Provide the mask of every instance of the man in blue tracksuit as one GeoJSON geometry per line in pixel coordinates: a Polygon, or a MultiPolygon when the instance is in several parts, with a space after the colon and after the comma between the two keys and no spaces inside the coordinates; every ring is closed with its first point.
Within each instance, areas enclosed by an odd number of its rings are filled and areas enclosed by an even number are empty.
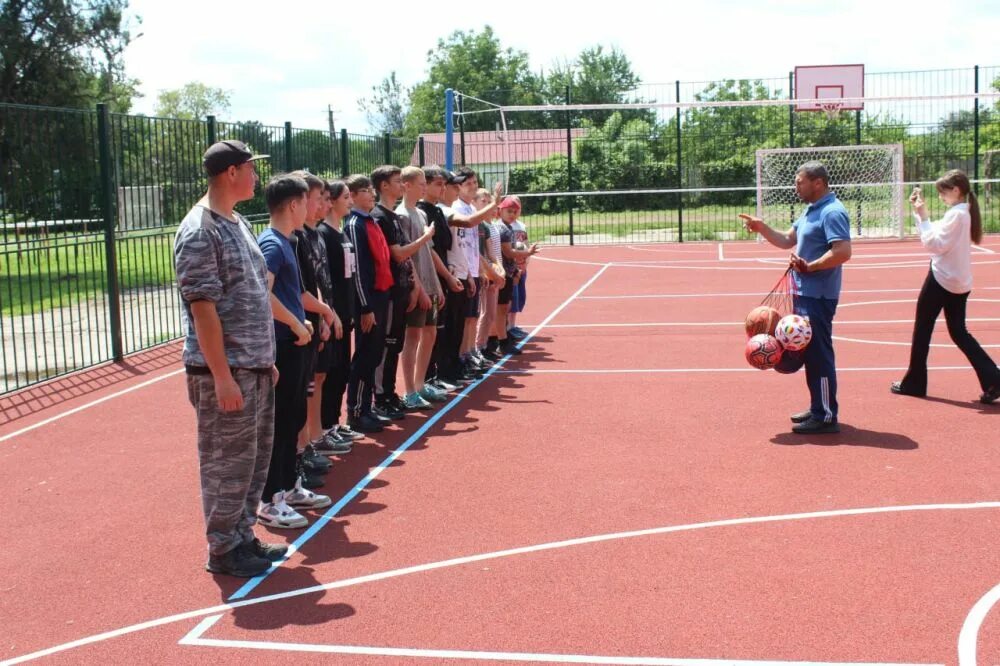
{"type": "Polygon", "coordinates": [[[369,213],[374,207],[374,192],[370,178],[358,174],[345,179],[354,203],[345,225],[345,232],[354,247],[357,266],[355,282],[357,307],[355,349],[350,368],[347,401],[349,427],[357,432],[372,433],[382,431],[382,422],[372,412],[375,372],[382,358],[384,349],[389,302],[389,291],[393,284],[390,266],[390,252],[382,231],[369,213]]]}
{"type": "Polygon", "coordinates": [[[759,233],[775,246],[784,249],[796,248],[789,259],[796,285],[795,312],[809,319],[812,329],[812,339],[804,354],[806,377],[811,397],[810,409],[792,416],[793,432],[804,434],[839,433],[835,359],[832,341],[832,323],[840,295],[843,264],[851,258],[850,224],[846,209],[830,189],[827,169],[820,162],[807,162],[797,169],[795,180],[796,194],[809,205],[788,232],[778,232],[756,217],[740,214],[748,231],[759,233]]]}

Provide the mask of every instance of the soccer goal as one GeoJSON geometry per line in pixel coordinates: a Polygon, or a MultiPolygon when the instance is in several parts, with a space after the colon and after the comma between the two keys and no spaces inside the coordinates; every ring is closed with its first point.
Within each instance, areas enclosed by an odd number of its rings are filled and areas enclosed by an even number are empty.
{"type": "Polygon", "coordinates": [[[903,237],[905,228],[904,223],[903,144],[886,144],[774,149],[756,150],[757,216],[775,222],[785,219],[791,222],[801,214],[803,206],[793,187],[797,168],[806,162],[817,161],[825,165],[830,175],[830,188],[845,205],[851,218],[853,235],[860,237],[903,237]]]}

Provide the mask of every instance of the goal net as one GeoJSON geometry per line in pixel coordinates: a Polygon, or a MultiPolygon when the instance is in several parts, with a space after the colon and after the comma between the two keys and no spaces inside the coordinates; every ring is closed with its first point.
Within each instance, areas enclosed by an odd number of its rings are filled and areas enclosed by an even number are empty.
{"type": "Polygon", "coordinates": [[[796,170],[806,162],[817,161],[825,165],[830,175],[830,187],[848,210],[852,225],[852,235],[863,237],[902,237],[904,233],[903,148],[901,144],[837,146],[756,150],[757,216],[772,222],[793,221],[801,214],[803,205],[794,188],[796,170]]]}

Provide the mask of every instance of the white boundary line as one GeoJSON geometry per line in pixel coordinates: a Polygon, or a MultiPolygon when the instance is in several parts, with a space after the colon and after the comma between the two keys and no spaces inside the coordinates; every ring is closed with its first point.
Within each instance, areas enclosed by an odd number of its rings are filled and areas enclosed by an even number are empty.
{"type": "Polygon", "coordinates": [[[507,557],[617,540],[714,528],[838,517],[907,512],[1000,509],[1000,501],[986,501],[973,503],[947,503],[874,507],[727,519],[681,525],[676,525],[582,537],[461,557],[360,576],[255,598],[231,602],[162,617],[89,636],[0,662],[0,666],[9,666],[145,630],[183,621],[227,612],[239,608],[273,602],[291,598],[429,571],[507,557]]]}
{"type": "MultiPolygon", "coordinates": [[[[688,374],[711,373],[760,373],[759,369],[748,367],[710,367],[708,368],[645,368],[627,369],[615,368],[601,369],[522,369],[500,370],[495,374],[510,374],[527,375],[550,374],[554,375],[569,374],[600,374],[604,375],[625,374],[688,374]]],[[[875,372],[894,371],[905,372],[908,368],[904,366],[895,367],[889,366],[878,366],[876,367],[859,367],[837,368],[837,372],[875,372]]],[[[947,371],[970,370],[970,366],[930,366],[927,370],[938,371],[947,371]]]]}
{"type": "MultiPolygon", "coordinates": [[[[756,291],[754,292],[732,292],[702,293],[644,294],[596,295],[578,297],[578,300],[608,300],[631,299],[658,299],[681,298],[704,298],[727,297],[760,297],[762,292],[756,291]]],[[[919,293],[920,288],[903,288],[901,289],[874,289],[842,290],[840,294],[872,293],[876,294],[887,293],[919,293]]],[[[995,290],[1000,290],[1000,287],[988,287],[976,287],[974,291],[995,290]]],[[[851,304],[841,302],[838,307],[843,307],[851,304]]],[[[905,302],[915,302],[915,298],[905,302]]]]}
{"type": "Polygon", "coordinates": [[[996,252],[988,247],[984,246],[976,245],[972,244],[972,249],[986,254],[996,254],[996,252]]]}
{"type": "Polygon", "coordinates": [[[977,660],[977,647],[979,631],[983,622],[991,610],[1000,600],[1000,584],[998,584],[977,601],[963,623],[958,640],[958,650],[959,666],[976,666],[977,660]]]}
{"type": "Polygon", "coordinates": [[[62,419],[113,399],[185,372],[183,368],[167,373],[133,386],[61,413],[0,437],[0,443],[62,419]]]}
{"type": "MultiPolygon", "coordinates": [[[[545,328],[622,328],[645,327],[686,327],[709,326],[715,327],[720,326],[745,326],[743,321],[732,321],[726,322],[720,321],[710,322],[644,322],[622,323],[583,323],[561,324],[549,324],[545,328]]],[[[878,320],[836,320],[836,325],[873,325],[896,324],[913,324],[913,318],[906,319],[878,320]]],[[[965,322],[1000,322],[1000,317],[987,318],[966,318],[965,322]]]]}

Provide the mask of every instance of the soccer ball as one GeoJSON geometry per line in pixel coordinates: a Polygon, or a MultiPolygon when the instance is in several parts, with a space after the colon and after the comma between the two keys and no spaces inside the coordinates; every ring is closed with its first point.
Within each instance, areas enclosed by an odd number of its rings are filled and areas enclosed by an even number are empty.
{"type": "Polygon", "coordinates": [[[793,351],[803,350],[810,343],[812,336],[811,326],[808,320],[798,314],[791,314],[782,318],[777,324],[774,335],[785,349],[793,351]]]}
{"type": "Polygon", "coordinates": [[[745,352],[746,359],[751,366],[761,370],[771,369],[780,361],[783,351],[782,346],[774,336],[764,333],[752,336],[747,342],[745,352]]]}

